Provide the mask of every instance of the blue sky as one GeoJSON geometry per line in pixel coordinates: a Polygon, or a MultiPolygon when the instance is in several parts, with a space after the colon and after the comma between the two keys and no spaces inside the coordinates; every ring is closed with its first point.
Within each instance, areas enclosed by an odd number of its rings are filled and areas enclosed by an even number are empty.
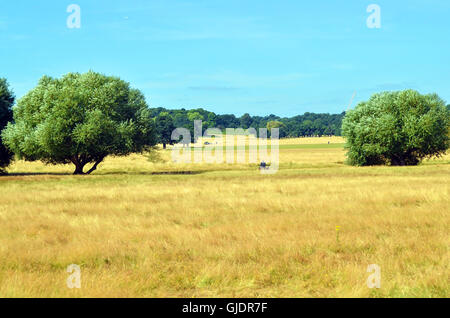
{"type": "Polygon", "coordinates": [[[0,2],[0,77],[7,77],[18,98],[35,86],[39,78],[44,74],[57,77],[69,72],[83,72],[91,70],[120,77],[144,92],[150,107],[182,108],[203,108],[219,113],[223,113],[290,116],[307,112],[322,112],[339,113],[347,108],[352,96],[356,90],[355,104],[380,91],[412,88],[424,93],[436,92],[450,104],[450,0],[375,0],[367,1],[339,0],[293,1],[213,0],[43,0],[35,1],[17,0],[0,2]],[[81,29],[68,29],[66,23],[69,14],[66,10],[71,3],[81,6],[81,29]],[[381,7],[381,29],[369,29],[365,22],[370,15],[365,9],[373,3],[381,7]]]}

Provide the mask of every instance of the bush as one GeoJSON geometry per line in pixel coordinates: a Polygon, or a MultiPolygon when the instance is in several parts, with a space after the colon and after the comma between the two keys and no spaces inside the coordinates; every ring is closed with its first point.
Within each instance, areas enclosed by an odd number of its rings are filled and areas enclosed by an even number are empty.
{"type": "Polygon", "coordinates": [[[396,165],[416,165],[428,157],[439,156],[445,153],[449,147],[449,138],[448,134],[449,124],[449,118],[444,101],[435,94],[422,95],[412,89],[398,92],[385,92],[373,95],[369,101],[358,104],[355,109],[348,112],[343,120],[342,131],[347,140],[347,160],[349,164],[360,166],[385,164],[396,165]]]}
{"type": "MultiPolygon", "coordinates": [[[[13,117],[12,107],[15,99],[14,95],[10,89],[6,79],[0,79],[0,131],[4,129],[8,123],[8,122],[12,121],[13,117]]],[[[13,155],[14,154],[4,146],[3,141],[0,134],[0,173],[4,173],[3,168],[7,167],[11,162],[13,155]]]]}

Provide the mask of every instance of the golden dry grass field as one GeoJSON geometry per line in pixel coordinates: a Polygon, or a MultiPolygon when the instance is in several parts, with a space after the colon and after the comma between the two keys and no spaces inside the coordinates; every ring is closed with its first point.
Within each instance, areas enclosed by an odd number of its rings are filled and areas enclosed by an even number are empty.
{"type": "Polygon", "coordinates": [[[73,166],[46,166],[39,162],[16,162],[9,169],[9,175],[0,177],[0,297],[445,297],[449,296],[450,155],[425,162],[418,167],[351,167],[344,164],[345,152],[340,138],[302,138],[280,141],[280,170],[274,175],[261,175],[254,164],[177,164],[163,161],[170,157],[170,149],[152,155],[153,164],[146,155],[134,155],[124,158],[108,158],[93,175],[72,177],[73,166]],[[68,274],[66,269],[71,263],[81,266],[81,289],[69,289],[66,285],[68,274]],[[369,289],[366,283],[370,263],[381,267],[381,288],[369,289]],[[341,227],[337,239],[336,225],[341,227]]]}

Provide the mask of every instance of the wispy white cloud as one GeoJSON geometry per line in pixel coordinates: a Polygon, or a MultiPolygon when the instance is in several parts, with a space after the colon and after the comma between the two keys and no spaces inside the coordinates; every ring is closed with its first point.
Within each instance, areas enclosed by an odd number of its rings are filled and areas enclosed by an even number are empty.
{"type": "Polygon", "coordinates": [[[208,91],[229,91],[237,90],[241,89],[237,87],[221,86],[191,86],[187,88],[191,90],[208,91]]]}
{"type": "Polygon", "coordinates": [[[375,87],[376,90],[400,90],[404,89],[413,88],[417,87],[417,84],[412,82],[401,82],[399,83],[384,83],[380,84],[375,87]]]}
{"type": "Polygon", "coordinates": [[[339,63],[331,65],[331,68],[334,70],[343,70],[341,71],[348,70],[353,70],[354,68],[354,66],[352,64],[348,63],[339,63]]]}
{"type": "Polygon", "coordinates": [[[268,87],[272,88],[277,87],[295,86],[300,84],[304,80],[317,76],[316,74],[298,73],[272,74],[274,75],[258,74],[251,74],[234,71],[226,70],[212,73],[194,73],[188,74],[168,73],[146,82],[142,85],[146,88],[160,89],[179,88],[187,88],[191,90],[201,90],[218,91],[268,87]]]}
{"type": "Polygon", "coordinates": [[[235,40],[244,39],[261,39],[278,36],[277,33],[266,30],[255,23],[251,19],[227,18],[218,19],[207,21],[209,19],[203,19],[201,24],[196,21],[179,21],[175,24],[156,27],[157,26],[143,26],[137,22],[133,23],[133,17],[129,17],[120,22],[101,23],[100,28],[106,31],[113,31],[114,36],[119,36],[124,40],[157,41],[177,41],[200,40],[223,39],[231,39],[235,40]]]}
{"type": "Polygon", "coordinates": [[[234,86],[240,87],[247,86],[245,87],[260,86],[274,86],[298,83],[302,80],[307,78],[314,77],[316,74],[299,73],[295,73],[273,74],[269,75],[261,74],[251,74],[240,72],[226,70],[210,74],[192,74],[192,79],[199,81],[204,80],[225,83],[234,86]]]}
{"type": "Polygon", "coordinates": [[[221,10],[215,5],[207,1],[161,1],[137,1],[130,4],[119,3],[108,9],[111,14],[109,21],[102,21],[99,26],[104,31],[113,31],[113,36],[119,36],[122,40],[161,41],[201,40],[220,39],[259,39],[283,35],[273,31],[273,26],[263,18],[256,15],[252,16],[234,11],[228,12],[221,10]],[[120,16],[122,21],[117,21],[116,16],[120,16]]]}
{"type": "Polygon", "coordinates": [[[402,82],[392,82],[380,83],[373,86],[359,89],[358,92],[365,93],[370,93],[370,94],[382,91],[392,91],[396,90],[413,89],[418,89],[419,87],[417,83],[408,81],[404,81],[402,82]]]}
{"type": "Polygon", "coordinates": [[[10,40],[15,41],[22,41],[30,39],[30,36],[23,34],[9,34],[8,37],[10,40]]]}

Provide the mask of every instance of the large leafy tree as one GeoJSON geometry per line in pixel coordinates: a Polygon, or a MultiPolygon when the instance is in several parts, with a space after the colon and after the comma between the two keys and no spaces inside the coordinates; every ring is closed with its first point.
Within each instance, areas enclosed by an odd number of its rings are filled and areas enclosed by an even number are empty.
{"type": "Polygon", "coordinates": [[[251,126],[252,122],[252,120],[251,116],[247,113],[246,113],[240,117],[240,122],[241,128],[246,129],[247,129],[251,126]]]}
{"type": "Polygon", "coordinates": [[[369,101],[358,104],[355,109],[348,112],[344,118],[342,127],[343,133],[347,140],[348,160],[350,164],[359,166],[383,164],[400,165],[416,165],[424,158],[443,155],[449,147],[449,138],[448,134],[449,120],[444,101],[435,94],[423,95],[413,90],[394,92],[385,92],[373,95],[369,101]]]}
{"type": "MultiPolygon", "coordinates": [[[[13,93],[10,89],[6,79],[0,78],[0,131],[5,128],[8,122],[12,121],[13,117],[12,107],[14,103],[15,97],[13,93]]],[[[2,169],[9,165],[11,161],[13,154],[3,145],[3,141],[0,134],[0,173],[4,172],[2,169]]]]}
{"type": "Polygon", "coordinates": [[[283,123],[279,121],[269,121],[266,126],[267,130],[268,130],[268,134],[270,134],[272,129],[274,128],[278,128],[279,130],[279,137],[281,138],[286,137],[286,125],[283,123]]]}
{"type": "Polygon", "coordinates": [[[166,149],[166,145],[169,144],[173,144],[174,142],[171,138],[173,130],[175,129],[174,123],[172,118],[168,112],[162,112],[155,118],[156,130],[158,138],[158,142],[162,143],[163,144],[163,148],[166,149]]]}
{"type": "Polygon", "coordinates": [[[14,123],[10,123],[2,134],[5,144],[21,158],[29,161],[40,160],[46,163],[55,164],[65,164],[72,163],[76,166],[74,174],[84,174],[85,164],[94,163],[87,173],[93,172],[106,156],[111,155],[123,156],[135,152],[140,152],[145,150],[156,143],[154,124],[143,95],[139,90],[130,88],[128,83],[116,77],[107,76],[90,71],[84,74],[70,73],[58,79],[45,76],[41,78],[37,86],[19,100],[17,105],[14,109],[14,123]]]}

